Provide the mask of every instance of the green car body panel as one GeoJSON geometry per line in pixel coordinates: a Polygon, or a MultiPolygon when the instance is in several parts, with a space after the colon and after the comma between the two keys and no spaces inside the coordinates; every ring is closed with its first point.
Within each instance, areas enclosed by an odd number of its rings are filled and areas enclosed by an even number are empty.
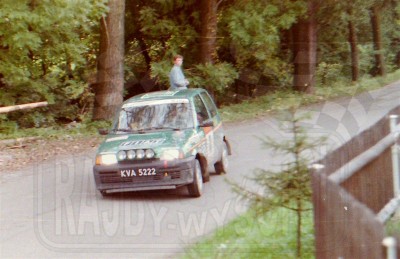
{"type": "Polygon", "coordinates": [[[97,189],[103,194],[118,192],[167,189],[173,189],[187,185],[191,195],[197,197],[202,194],[198,187],[202,187],[196,174],[196,161],[200,161],[202,179],[203,183],[209,179],[209,171],[213,170],[215,164],[227,163],[223,156],[224,147],[230,148],[224,133],[220,116],[213,101],[206,91],[202,89],[186,89],[188,90],[154,92],[133,97],[123,103],[116,115],[113,128],[100,145],[97,151],[95,164],[93,170],[97,189]],[[184,122],[173,127],[165,127],[168,113],[178,117],[184,115],[184,122]],[[153,123],[153,127],[138,129],[140,128],[131,129],[138,125],[132,122],[138,118],[148,123],[153,123]]]}

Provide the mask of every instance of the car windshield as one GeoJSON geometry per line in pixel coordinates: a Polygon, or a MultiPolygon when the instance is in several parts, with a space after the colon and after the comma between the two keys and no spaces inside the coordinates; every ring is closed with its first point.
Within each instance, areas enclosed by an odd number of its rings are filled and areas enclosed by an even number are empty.
{"type": "Polygon", "coordinates": [[[188,101],[184,102],[147,102],[124,105],[120,112],[117,120],[114,126],[114,131],[125,132],[133,132],[155,130],[179,130],[194,127],[193,118],[191,115],[188,101]]]}

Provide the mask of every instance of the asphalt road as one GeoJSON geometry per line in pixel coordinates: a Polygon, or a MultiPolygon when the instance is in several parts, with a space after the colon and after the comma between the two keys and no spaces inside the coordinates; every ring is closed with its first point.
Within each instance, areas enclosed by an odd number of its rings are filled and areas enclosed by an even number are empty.
{"type": "MultiPolygon", "coordinates": [[[[267,135],[279,139],[287,138],[288,134],[279,129],[276,119],[267,117],[245,122],[225,125],[225,130],[233,149],[233,154],[230,158],[230,169],[227,175],[212,175],[210,182],[205,185],[205,192],[202,197],[196,199],[188,197],[186,188],[170,191],[127,193],[104,198],[96,191],[92,174],[94,153],[60,157],[45,164],[36,164],[18,172],[0,174],[0,258],[117,258],[121,257],[142,258],[176,258],[186,247],[221,227],[245,210],[246,204],[239,199],[225,180],[227,178],[245,186],[255,188],[255,184],[247,180],[244,176],[251,174],[255,168],[272,168],[277,166],[284,158],[263,147],[260,138],[267,135]]],[[[382,117],[390,110],[400,104],[400,81],[382,89],[357,96],[311,106],[306,109],[298,109],[299,113],[310,112],[311,118],[303,123],[311,137],[329,136],[328,147],[321,147],[320,155],[340,145],[382,117]]]]}

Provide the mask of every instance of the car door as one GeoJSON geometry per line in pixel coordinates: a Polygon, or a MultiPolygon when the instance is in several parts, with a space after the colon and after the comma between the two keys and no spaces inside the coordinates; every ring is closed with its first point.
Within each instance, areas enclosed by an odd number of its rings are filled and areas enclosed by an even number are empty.
{"type": "Polygon", "coordinates": [[[203,101],[207,108],[210,117],[213,122],[213,130],[212,134],[213,140],[213,150],[214,148],[213,157],[213,162],[215,162],[219,160],[222,154],[222,147],[224,136],[222,125],[222,122],[216,106],[210,95],[206,92],[203,92],[200,94],[203,101]]]}
{"type": "Polygon", "coordinates": [[[194,102],[195,110],[197,118],[197,124],[200,132],[203,136],[202,144],[200,145],[199,149],[206,157],[209,163],[214,161],[214,157],[216,156],[215,151],[214,138],[214,134],[213,130],[214,130],[212,118],[209,113],[206,106],[203,101],[199,94],[194,97],[194,102]]]}

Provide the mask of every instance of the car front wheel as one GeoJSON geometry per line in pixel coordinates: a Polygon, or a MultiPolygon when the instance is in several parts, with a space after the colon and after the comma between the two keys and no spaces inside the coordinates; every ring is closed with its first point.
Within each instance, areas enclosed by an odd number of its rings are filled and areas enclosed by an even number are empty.
{"type": "Polygon", "coordinates": [[[203,181],[200,163],[199,160],[196,159],[195,161],[195,165],[193,175],[193,183],[192,183],[188,185],[188,189],[190,196],[195,197],[199,197],[202,195],[203,189],[203,181]]]}

